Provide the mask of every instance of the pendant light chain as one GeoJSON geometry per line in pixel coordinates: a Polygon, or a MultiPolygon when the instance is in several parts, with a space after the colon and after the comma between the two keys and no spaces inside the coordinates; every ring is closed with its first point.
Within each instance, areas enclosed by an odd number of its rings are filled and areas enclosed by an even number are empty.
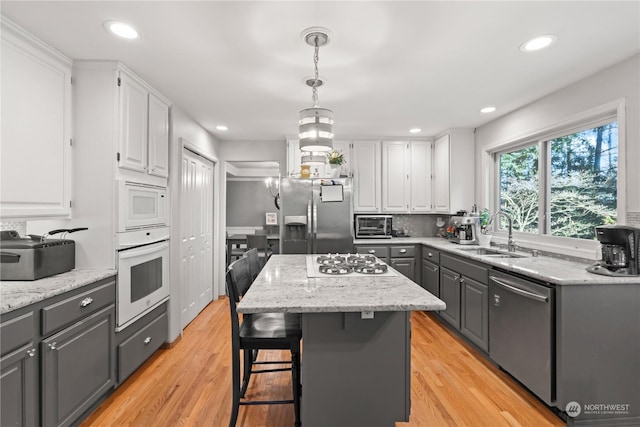
{"type": "Polygon", "coordinates": [[[313,99],[312,97],[314,109],[319,107],[318,91],[317,89],[319,78],[318,68],[319,52],[319,40],[317,34],[314,39],[315,48],[314,51],[314,70],[315,72],[314,77],[314,81],[312,87],[313,99]]]}

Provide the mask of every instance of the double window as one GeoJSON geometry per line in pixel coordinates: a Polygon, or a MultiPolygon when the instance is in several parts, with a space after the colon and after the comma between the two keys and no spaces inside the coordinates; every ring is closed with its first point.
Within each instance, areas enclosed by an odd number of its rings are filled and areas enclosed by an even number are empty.
{"type": "MultiPolygon", "coordinates": [[[[553,236],[594,240],[595,236],[594,226],[605,224],[615,224],[617,220],[618,194],[618,123],[615,115],[590,122],[578,127],[542,136],[512,148],[494,153],[497,173],[498,208],[511,217],[515,231],[553,236]]],[[[501,215],[501,229],[505,225],[501,215]]]]}

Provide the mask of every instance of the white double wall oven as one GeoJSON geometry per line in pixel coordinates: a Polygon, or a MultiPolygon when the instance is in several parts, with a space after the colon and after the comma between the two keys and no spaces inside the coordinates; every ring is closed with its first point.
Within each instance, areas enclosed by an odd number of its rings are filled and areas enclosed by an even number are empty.
{"type": "Polygon", "coordinates": [[[164,187],[121,180],[118,184],[118,219],[116,252],[117,276],[117,320],[116,331],[122,330],[164,302],[169,299],[169,247],[170,229],[168,225],[167,215],[169,207],[167,189],[164,187]]]}

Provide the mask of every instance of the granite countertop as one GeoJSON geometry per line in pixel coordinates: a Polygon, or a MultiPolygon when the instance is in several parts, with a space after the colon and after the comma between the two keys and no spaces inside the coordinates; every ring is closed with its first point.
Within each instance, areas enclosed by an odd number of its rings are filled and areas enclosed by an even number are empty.
{"type": "Polygon", "coordinates": [[[307,277],[306,255],[273,255],[238,306],[238,311],[245,313],[276,312],[311,313],[336,312],[390,311],[408,311],[421,310],[425,311],[442,310],[446,308],[445,303],[398,272],[396,276],[357,276],[351,275],[316,278],[307,277]]]}
{"type": "MultiPolygon", "coordinates": [[[[524,256],[517,258],[496,258],[479,255],[468,249],[481,247],[476,245],[460,245],[439,237],[409,237],[407,238],[377,239],[355,239],[354,244],[420,244],[428,245],[436,249],[464,257],[509,271],[556,285],[588,285],[621,284],[640,284],[640,277],[618,277],[606,276],[590,273],[585,270],[589,263],[566,260],[549,256],[543,256],[533,257],[529,252],[515,252],[524,256]]],[[[498,250],[497,247],[492,246],[491,250],[498,250]]],[[[500,252],[508,253],[505,249],[500,252]]]]}
{"type": "Polygon", "coordinates": [[[98,281],[105,278],[116,275],[116,270],[72,270],[67,272],[33,281],[0,281],[0,314],[4,314],[20,308],[98,281]]]}

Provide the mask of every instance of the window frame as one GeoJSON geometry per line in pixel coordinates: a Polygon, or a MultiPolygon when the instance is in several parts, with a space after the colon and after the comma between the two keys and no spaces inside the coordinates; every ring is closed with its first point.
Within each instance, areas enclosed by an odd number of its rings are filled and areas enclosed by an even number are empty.
{"type": "MultiPolygon", "coordinates": [[[[617,191],[617,223],[626,224],[626,126],[625,116],[626,106],[623,98],[580,113],[561,121],[484,148],[485,160],[484,165],[488,172],[485,179],[491,180],[486,187],[488,192],[485,196],[486,205],[494,213],[499,210],[500,178],[499,155],[534,145],[538,146],[540,159],[538,172],[540,182],[539,197],[544,190],[544,201],[538,205],[538,234],[514,231],[514,239],[518,245],[556,252],[565,252],[570,248],[574,256],[591,259],[595,256],[598,245],[597,241],[577,238],[554,236],[547,234],[550,229],[549,217],[550,213],[551,181],[551,172],[549,166],[551,152],[548,141],[577,132],[613,122],[618,122],[618,168],[617,191]]],[[[507,230],[495,228],[494,234],[498,243],[507,238],[507,230]]]]}

